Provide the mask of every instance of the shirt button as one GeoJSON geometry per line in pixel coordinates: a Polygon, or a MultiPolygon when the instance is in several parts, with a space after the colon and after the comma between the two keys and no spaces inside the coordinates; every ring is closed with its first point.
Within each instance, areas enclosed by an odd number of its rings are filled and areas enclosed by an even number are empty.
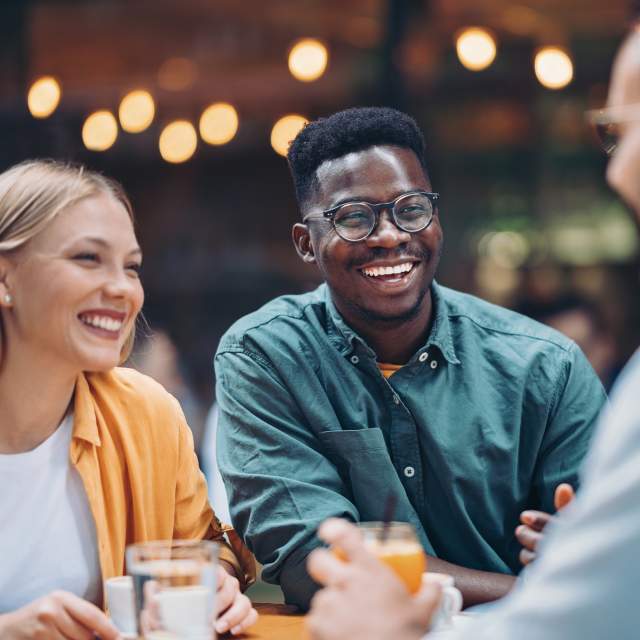
{"type": "Polygon", "coordinates": [[[359,363],[359,358],[357,355],[353,355],[350,359],[351,363],[355,365],[359,363]]]}
{"type": "Polygon", "coordinates": [[[420,362],[424,362],[428,359],[429,355],[427,352],[423,352],[419,357],[418,359],[420,362]]]}
{"type": "Polygon", "coordinates": [[[393,397],[393,402],[397,405],[401,404],[400,403],[400,399],[398,395],[394,394],[393,397]]]}
{"type": "Polygon", "coordinates": [[[438,362],[436,360],[432,360],[430,364],[430,366],[432,369],[436,369],[438,365],[438,362]]]}
{"type": "Polygon", "coordinates": [[[410,478],[414,477],[415,473],[415,471],[414,467],[410,466],[406,466],[403,471],[405,477],[410,478]]]}

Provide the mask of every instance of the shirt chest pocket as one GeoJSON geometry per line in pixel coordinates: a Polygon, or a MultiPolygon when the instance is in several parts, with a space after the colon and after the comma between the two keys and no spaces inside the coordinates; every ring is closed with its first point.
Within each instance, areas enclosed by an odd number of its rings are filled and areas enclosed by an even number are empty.
{"type": "Polygon", "coordinates": [[[406,493],[392,463],[382,431],[378,427],[354,430],[330,431],[321,432],[319,436],[329,459],[334,463],[348,487],[353,501],[359,512],[361,520],[382,520],[386,498],[392,492],[400,498],[398,512],[405,511],[404,503],[413,512],[406,498],[406,493]]]}

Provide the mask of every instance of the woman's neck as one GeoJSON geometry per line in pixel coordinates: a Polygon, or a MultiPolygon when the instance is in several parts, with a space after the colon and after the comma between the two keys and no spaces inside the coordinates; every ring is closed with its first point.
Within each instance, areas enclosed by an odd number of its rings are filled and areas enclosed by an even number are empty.
{"type": "Polygon", "coordinates": [[[0,358],[0,454],[12,454],[30,451],[46,440],[56,429],[62,421],[68,410],[72,399],[78,372],[64,371],[59,362],[48,362],[42,355],[30,354],[28,349],[5,349],[0,358]]]}

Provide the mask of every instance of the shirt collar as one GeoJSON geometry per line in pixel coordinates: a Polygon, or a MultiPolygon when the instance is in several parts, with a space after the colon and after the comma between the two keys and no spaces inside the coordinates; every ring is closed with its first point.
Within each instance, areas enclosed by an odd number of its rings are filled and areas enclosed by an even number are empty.
{"type": "MultiPolygon", "coordinates": [[[[431,288],[434,315],[431,330],[425,346],[420,351],[431,346],[437,347],[450,364],[460,364],[455,351],[453,343],[447,303],[439,286],[434,279],[431,288]]],[[[324,283],[324,293],[327,312],[327,332],[329,339],[340,352],[344,355],[353,351],[359,345],[365,349],[368,354],[375,358],[375,354],[369,346],[344,320],[333,302],[329,288],[324,283]]]]}
{"type": "Polygon", "coordinates": [[[101,440],[99,435],[96,412],[89,383],[84,373],[78,376],[75,389],[74,406],[74,425],[72,437],[87,441],[97,446],[101,446],[101,440]]]}
{"type": "Polygon", "coordinates": [[[457,357],[453,343],[449,313],[449,309],[441,287],[434,280],[431,287],[431,291],[434,315],[431,330],[425,347],[436,346],[450,364],[460,364],[460,360],[457,357]]]}

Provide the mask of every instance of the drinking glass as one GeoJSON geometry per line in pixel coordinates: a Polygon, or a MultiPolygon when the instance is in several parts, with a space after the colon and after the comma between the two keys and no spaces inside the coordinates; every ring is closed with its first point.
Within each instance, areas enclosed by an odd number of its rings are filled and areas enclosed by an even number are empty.
{"type": "Polygon", "coordinates": [[[127,571],[133,580],[137,627],[138,633],[147,640],[214,640],[216,577],[218,558],[218,544],[211,541],[182,540],[178,541],[154,541],[129,546],[126,551],[127,571]]]}
{"type": "MultiPolygon", "coordinates": [[[[418,539],[413,526],[408,523],[392,522],[385,526],[383,522],[361,522],[357,524],[362,534],[366,547],[382,562],[393,570],[411,594],[415,594],[420,590],[422,582],[422,574],[426,571],[427,563],[426,555],[418,539]]],[[[347,560],[346,556],[340,548],[335,548],[334,552],[341,560],[347,560]]]]}

